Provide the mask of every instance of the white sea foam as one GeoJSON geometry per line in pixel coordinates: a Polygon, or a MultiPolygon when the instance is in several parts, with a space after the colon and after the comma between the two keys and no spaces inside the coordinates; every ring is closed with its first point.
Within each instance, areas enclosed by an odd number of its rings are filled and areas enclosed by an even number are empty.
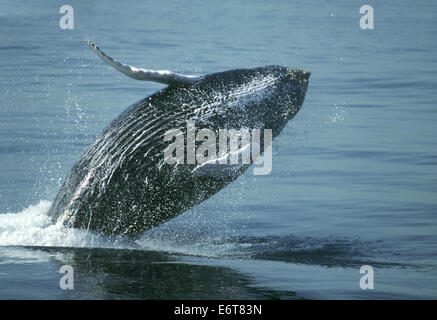
{"type": "Polygon", "coordinates": [[[107,236],[81,229],[68,228],[60,224],[53,224],[47,213],[51,205],[51,201],[41,200],[38,204],[30,206],[20,212],[12,213],[0,213],[0,246],[25,246],[48,247],[72,247],[95,248],[139,249],[192,255],[213,257],[226,256],[235,249],[235,243],[226,241],[216,235],[205,233],[205,229],[199,221],[192,221],[193,217],[189,218],[180,225],[180,223],[173,224],[170,228],[166,227],[152,229],[137,238],[107,236]]]}
{"type": "Polygon", "coordinates": [[[51,201],[41,200],[38,204],[29,206],[21,212],[13,213],[4,213],[0,214],[0,246],[39,246],[62,247],[119,247],[120,243],[108,241],[106,237],[89,232],[85,230],[67,228],[60,224],[53,224],[47,214],[51,204],[51,201]]]}

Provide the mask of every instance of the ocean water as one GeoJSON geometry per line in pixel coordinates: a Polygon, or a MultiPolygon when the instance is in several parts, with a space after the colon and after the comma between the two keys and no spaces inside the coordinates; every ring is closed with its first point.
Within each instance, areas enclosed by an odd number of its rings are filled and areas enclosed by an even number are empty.
{"type": "Polygon", "coordinates": [[[437,299],[437,15],[437,3],[430,1],[338,1],[327,3],[316,1],[198,1],[187,3],[180,1],[74,1],[74,30],[64,30],[59,27],[59,1],[0,1],[0,299],[399,299],[437,299]],[[85,149],[110,121],[133,103],[163,88],[160,84],[131,80],[106,65],[83,43],[86,38],[94,41],[110,55],[132,65],[199,75],[236,68],[277,64],[309,69],[312,73],[304,106],[273,143],[273,170],[269,176],[252,176],[252,169],[207,201],[167,223],[136,237],[111,237],[51,224],[46,214],[66,175],[85,149]],[[366,3],[374,7],[374,30],[360,29],[360,7],[366,3]],[[374,289],[360,289],[360,267],[368,264],[374,269],[374,289]],[[62,290],[59,284],[63,264],[74,268],[74,290],[62,290]]]}

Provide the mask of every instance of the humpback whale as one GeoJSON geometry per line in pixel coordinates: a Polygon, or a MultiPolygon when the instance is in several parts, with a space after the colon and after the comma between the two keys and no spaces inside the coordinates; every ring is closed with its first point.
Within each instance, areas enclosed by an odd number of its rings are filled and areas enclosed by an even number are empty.
{"type": "MultiPolygon", "coordinates": [[[[184,131],[190,121],[195,121],[196,128],[208,128],[217,133],[222,129],[240,130],[246,128],[270,129],[273,140],[301,108],[307,90],[310,72],[289,67],[273,65],[248,69],[238,69],[198,76],[194,75],[184,75],[165,70],[160,71],[134,67],[120,62],[107,55],[94,43],[85,41],[99,57],[122,73],[136,80],[151,81],[167,84],[165,88],[131,105],[106,128],[85,151],[66,178],[49,211],[49,215],[55,223],[61,223],[68,227],[81,228],[111,235],[120,234],[136,235],[167,221],[209,198],[238,177],[253,163],[253,158],[249,163],[237,165],[234,170],[229,170],[228,165],[221,163],[208,165],[214,170],[199,170],[205,164],[193,163],[168,164],[164,158],[164,151],[170,143],[163,138],[170,129],[184,131]]],[[[266,146],[260,145],[260,152],[264,151],[266,146]]]]}

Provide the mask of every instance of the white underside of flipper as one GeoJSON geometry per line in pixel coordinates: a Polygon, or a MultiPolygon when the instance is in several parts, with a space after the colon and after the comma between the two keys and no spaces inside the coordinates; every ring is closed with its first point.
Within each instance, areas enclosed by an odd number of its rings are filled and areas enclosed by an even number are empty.
{"type": "Polygon", "coordinates": [[[142,68],[138,68],[133,66],[127,65],[120,62],[107,55],[95,44],[88,40],[86,40],[87,45],[91,47],[98,56],[107,63],[122,73],[129,77],[137,80],[150,81],[171,85],[179,85],[177,84],[189,85],[193,84],[200,80],[203,77],[194,75],[183,75],[179,74],[166,70],[151,70],[142,68]]]}
{"type": "Polygon", "coordinates": [[[245,166],[249,165],[251,163],[245,163],[239,162],[238,157],[239,154],[242,154],[246,151],[253,152],[252,149],[257,148],[259,155],[259,145],[254,142],[252,144],[248,144],[236,150],[232,150],[228,152],[219,158],[208,161],[195,167],[192,171],[193,176],[198,177],[226,178],[234,177],[239,171],[244,170],[245,166]],[[232,158],[236,156],[236,162],[238,162],[234,164],[232,158]]]}

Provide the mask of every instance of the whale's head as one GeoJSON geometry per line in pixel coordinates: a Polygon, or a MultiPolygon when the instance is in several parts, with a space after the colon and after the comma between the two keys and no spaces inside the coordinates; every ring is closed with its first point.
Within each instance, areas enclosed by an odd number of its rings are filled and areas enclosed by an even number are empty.
{"type": "Polygon", "coordinates": [[[264,77],[273,79],[274,83],[271,87],[267,89],[263,102],[255,106],[256,111],[258,117],[263,119],[265,128],[271,128],[275,137],[283,129],[289,120],[295,116],[303,104],[309,82],[310,73],[309,71],[279,66],[267,66],[265,71],[268,74],[264,77]]]}
{"type": "MultiPolygon", "coordinates": [[[[287,123],[299,110],[303,104],[309,81],[310,72],[293,68],[273,65],[251,69],[240,69],[209,75],[199,85],[204,88],[215,88],[208,95],[219,101],[220,108],[219,112],[223,117],[221,123],[232,128],[239,128],[239,127],[272,129],[273,136],[277,136],[287,123]],[[215,98],[220,95],[220,99],[215,98]]],[[[211,107],[209,111],[217,111],[211,107]]]]}

